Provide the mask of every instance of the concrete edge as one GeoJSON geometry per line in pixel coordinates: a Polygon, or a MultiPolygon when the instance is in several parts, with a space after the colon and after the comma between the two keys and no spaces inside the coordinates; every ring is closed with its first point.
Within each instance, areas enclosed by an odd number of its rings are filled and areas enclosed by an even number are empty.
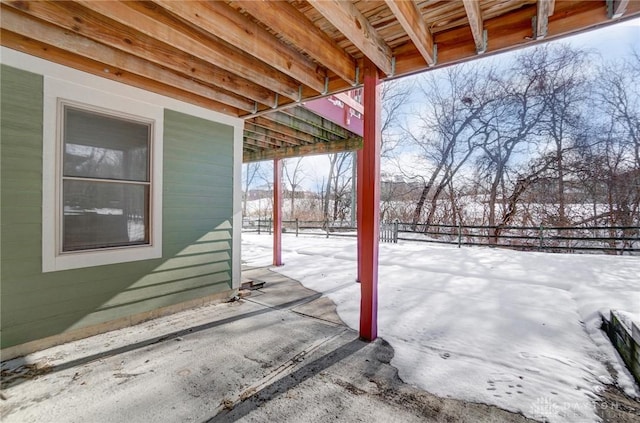
{"type": "Polygon", "coordinates": [[[157,318],[177,313],[188,309],[211,304],[220,303],[238,294],[238,289],[234,289],[210,295],[163,307],[149,311],[140,313],[77,329],[40,339],[9,347],[0,350],[0,361],[4,361],[9,360],[69,342],[74,341],[107,332],[128,327],[157,318]]]}

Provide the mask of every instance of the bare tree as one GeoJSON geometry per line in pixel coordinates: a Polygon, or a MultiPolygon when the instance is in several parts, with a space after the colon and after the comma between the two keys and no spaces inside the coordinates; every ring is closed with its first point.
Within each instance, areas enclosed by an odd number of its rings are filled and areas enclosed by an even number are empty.
{"type": "Polygon", "coordinates": [[[632,59],[622,63],[605,64],[598,73],[597,98],[599,104],[607,115],[615,117],[615,121],[611,122],[620,133],[626,138],[633,155],[636,167],[640,167],[640,71],[640,55],[634,55],[632,59]]]}
{"type": "MultiPolygon", "coordinates": [[[[488,225],[495,228],[499,223],[496,217],[499,195],[504,217],[507,200],[511,195],[507,193],[508,185],[513,189],[517,185],[509,179],[511,161],[516,153],[527,151],[527,142],[533,142],[532,138],[546,109],[546,104],[542,90],[546,68],[546,64],[538,50],[534,49],[520,54],[507,75],[498,79],[501,95],[486,123],[492,127],[491,135],[482,146],[483,154],[478,161],[480,168],[480,174],[485,176],[488,181],[488,225]]],[[[492,228],[490,235],[491,242],[496,243],[499,232],[492,228]]]]}
{"type": "Polygon", "coordinates": [[[345,208],[350,206],[348,195],[351,189],[351,162],[352,154],[347,152],[328,154],[329,166],[329,173],[326,185],[324,186],[325,190],[323,202],[323,215],[325,222],[331,218],[335,222],[339,217],[343,219],[346,213],[345,208]],[[330,214],[330,205],[331,201],[333,205],[332,212],[330,214]]]}
{"type": "Polygon", "coordinates": [[[268,192],[266,199],[266,207],[263,208],[262,202],[258,211],[259,215],[271,215],[273,208],[273,193],[274,183],[273,178],[274,174],[273,167],[273,161],[265,161],[261,162],[256,175],[257,180],[263,184],[263,188],[268,192]]]}
{"type": "Polygon", "coordinates": [[[244,164],[242,173],[244,189],[243,190],[243,217],[247,215],[247,203],[250,189],[254,182],[258,173],[260,166],[260,162],[250,162],[244,164]]]}
{"type": "Polygon", "coordinates": [[[496,98],[493,78],[490,77],[492,70],[488,68],[462,66],[447,68],[442,75],[433,74],[427,77],[420,85],[420,90],[425,99],[425,106],[419,110],[416,117],[419,127],[414,126],[405,128],[405,134],[418,149],[421,155],[431,166],[429,177],[425,179],[422,189],[415,206],[412,222],[415,227],[420,222],[424,205],[430,193],[432,208],[427,220],[430,224],[435,206],[442,191],[472,155],[478,145],[487,137],[486,126],[481,118],[487,111],[496,98]]]}
{"type": "Polygon", "coordinates": [[[574,141],[580,134],[583,122],[583,113],[587,98],[587,76],[585,72],[585,66],[589,59],[588,53],[565,44],[556,45],[546,44],[532,51],[531,55],[545,65],[544,70],[540,73],[537,86],[545,101],[545,112],[539,121],[542,136],[549,138],[555,153],[554,167],[557,183],[556,197],[558,208],[555,224],[560,225],[565,225],[569,223],[567,218],[565,192],[565,181],[566,175],[565,156],[574,146],[574,141]]]}
{"type": "Polygon", "coordinates": [[[400,127],[400,122],[405,112],[407,104],[410,99],[413,88],[413,84],[405,80],[396,80],[383,83],[381,90],[381,103],[382,107],[381,114],[381,157],[389,157],[398,146],[402,139],[403,133],[400,127]]]}
{"type": "Polygon", "coordinates": [[[293,160],[286,160],[283,167],[285,177],[290,189],[290,219],[296,219],[295,210],[295,202],[296,192],[305,177],[304,173],[301,166],[302,158],[300,157],[293,162],[293,160]]]}

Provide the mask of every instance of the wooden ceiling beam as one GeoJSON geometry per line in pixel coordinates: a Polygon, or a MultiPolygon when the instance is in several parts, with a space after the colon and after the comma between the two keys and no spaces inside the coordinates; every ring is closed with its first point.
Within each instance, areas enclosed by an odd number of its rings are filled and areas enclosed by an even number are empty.
{"type": "Polygon", "coordinates": [[[331,70],[346,82],[353,85],[357,84],[356,61],[333,41],[328,35],[317,27],[302,13],[288,2],[284,1],[241,0],[232,2],[230,6],[240,8],[247,12],[306,53],[325,67],[331,70]]]}
{"type": "Polygon", "coordinates": [[[325,85],[326,71],[305,56],[285,44],[265,29],[223,2],[219,1],[210,2],[194,1],[153,0],[158,4],[184,20],[191,23],[269,65],[320,93],[325,92],[325,85]]]}
{"type": "MultiPolygon", "coordinates": [[[[294,100],[280,95],[276,103],[274,92],[196,57],[191,56],[188,50],[183,51],[137,31],[135,22],[129,22],[128,27],[72,2],[32,2],[22,1],[8,2],[2,1],[3,8],[8,3],[30,15],[68,30],[169,69],[188,78],[209,86],[215,86],[258,102],[258,113],[272,113],[273,109],[267,107],[287,108],[294,104],[294,100]]],[[[521,7],[499,16],[483,9],[484,25],[491,40],[486,54],[495,54],[535,43],[531,38],[531,17],[537,15],[537,4],[524,2],[521,7]]],[[[548,22],[548,33],[545,40],[610,24],[610,19],[602,2],[561,1],[550,4],[555,10],[548,22]]],[[[476,56],[475,43],[470,30],[466,26],[434,32],[434,42],[438,43],[438,66],[450,64],[472,59],[476,56]]],[[[425,70],[425,60],[411,42],[394,48],[395,61],[395,77],[425,70]]],[[[104,72],[96,66],[82,66],[82,57],[71,58],[69,52],[56,52],[64,58],[60,59],[43,51],[50,44],[34,42],[24,42],[33,52],[23,49],[27,53],[61,63],[72,63],[77,69],[91,69],[97,76],[104,72]]],[[[165,16],[165,24],[172,19],[177,22],[179,28],[201,40],[209,40],[208,36],[193,29],[161,7],[157,6],[156,12],[165,16]]],[[[329,79],[329,93],[336,93],[351,88],[351,84],[340,77],[332,74],[329,79]]],[[[622,19],[626,20],[640,16],[640,2],[626,2],[626,10],[622,19]]],[[[139,78],[124,71],[118,71],[130,78],[130,84],[156,92],[160,84],[150,84],[147,89],[140,82],[149,79],[139,78]]],[[[302,2],[291,2],[292,5],[304,4],[301,12],[319,18],[320,14],[302,2]]],[[[317,98],[318,94],[310,88],[303,86],[303,100],[317,98]]],[[[177,89],[172,91],[181,99],[189,98],[187,92],[177,89]]],[[[156,5],[142,2],[130,7],[147,8],[156,5]]],[[[204,97],[194,97],[193,101],[203,105],[204,97]]],[[[214,108],[231,107],[212,102],[214,108]]],[[[123,80],[120,76],[104,75],[112,79],[123,80]]],[[[253,118],[255,114],[241,114],[246,119],[253,118]]],[[[388,11],[386,6],[380,4],[379,8],[388,11]]],[[[625,5],[617,3],[619,11],[625,5]]]]}
{"type": "Polygon", "coordinates": [[[265,118],[274,122],[282,126],[293,128],[297,131],[305,133],[313,137],[317,141],[330,141],[335,139],[338,137],[333,137],[329,131],[323,130],[306,122],[299,121],[294,117],[283,113],[283,111],[276,111],[276,112],[264,115],[265,118]]]}
{"type": "Polygon", "coordinates": [[[0,19],[2,24],[2,28],[43,43],[52,44],[71,53],[76,53],[93,60],[109,64],[123,70],[197,95],[206,97],[218,102],[228,104],[241,110],[250,111],[254,110],[254,102],[226,91],[203,84],[179,75],[160,66],[71,32],[65,31],[58,27],[41,21],[32,19],[25,15],[12,9],[2,6],[0,19]]]}
{"type": "Polygon", "coordinates": [[[194,79],[250,99],[257,103],[273,105],[276,100],[276,94],[266,88],[203,61],[195,58],[186,52],[176,49],[142,34],[138,33],[124,25],[106,19],[76,4],[67,2],[3,2],[1,5],[15,8],[33,17],[54,24],[59,27],[135,56],[182,74],[188,79],[194,79]]]}
{"type": "Polygon", "coordinates": [[[341,101],[356,111],[361,114],[364,114],[364,106],[348,95],[347,93],[343,92],[344,93],[340,93],[334,94],[334,97],[341,101]]]}
{"type": "MultiPolygon", "coordinates": [[[[520,48],[535,43],[531,36],[532,30],[531,19],[536,13],[536,4],[530,4],[503,16],[483,20],[484,26],[488,33],[488,37],[491,41],[485,54],[492,55],[520,48]]],[[[595,1],[559,1],[554,4],[554,15],[550,17],[548,32],[546,40],[607,25],[610,21],[605,8],[602,3],[595,1]]],[[[438,66],[443,66],[474,59],[477,55],[469,28],[461,27],[437,33],[434,40],[438,45],[438,66]]],[[[407,47],[406,49],[400,48],[394,51],[396,59],[396,75],[400,76],[415,73],[424,69],[424,61],[418,53],[407,47]]],[[[631,1],[628,5],[624,18],[629,19],[640,16],[640,2],[631,1]]]]}
{"type": "Polygon", "coordinates": [[[147,3],[131,2],[76,0],[87,8],[124,25],[133,25],[136,30],[144,34],[224,69],[234,74],[250,80],[262,86],[267,87],[293,100],[299,100],[299,83],[292,78],[263,63],[258,62],[252,57],[239,50],[218,42],[211,38],[207,39],[190,34],[177,20],[167,22],[161,11],[147,3]]]}
{"type": "Polygon", "coordinates": [[[313,138],[309,137],[305,139],[295,138],[291,136],[279,133],[245,121],[245,131],[255,134],[259,135],[263,135],[275,141],[280,142],[282,146],[291,145],[301,145],[311,143],[313,142],[313,138]]]}
{"type": "Polygon", "coordinates": [[[393,75],[392,53],[390,48],[367,19],[356,7],[353,3],[336,0],[309,0],[309,4],[313,7],[348,39],[367,57],[383,72],[387,75],[393,75]]]}
{"type": "Polygon", "coordinates": [[[286,109],[276,113],[285,114],[294,118],[301,122],[311,125],[320,130],[325,131],[337,137],[344,138],[349,138],[353,136],[351,132],[339,125],[303,107],[294,107],[286,109]]]}
{"type": "Polygon", "coordinates": [[[254,126],[249,127],[245,127],[244,132],[244,137],[274,146],[279,147],[284,147],[292,145],[300,145],[304,143],[297,140],[294,142],[287,142],[283,141],[281,137],[277,136],[277,134],[274,135],[271,131],[252,125],[254,126]]]}
{"type": "Polygon", "coordinates": [[[252,152],[243,152],[243,163],[258,161],[308,156],[358,150],[362,148],[363,142],[361,137],[347,139],[329,142],[323,142],[310,145],[297,146],[293,147],[285,147],[252,152]]]}
{"type": "Polygon", "coordinates": [[[244,144],[251,145],[262,149],[267,148],[280,148],[283,146],[280,142],[275,142],[267,137],[263,135],[257,134],[253,134],[245,131],[243,136],[244,144]]]}
{"type": "Polygon", "coordinates": [[[481,54],[485,52],[487,47],[486,31],[484,29],[483,20],[479,1],[475,0],[463,0],[464,5],[475,44],[477,53],[481,54]]]}
{"type": "Polygon", "coordinates": [[[311,144],[319,141],[319,139],[307,133],[266,118],[265,116],[259,116],[245,122],[245,127],[252,124],[270,131],[270,136],[276,136],[276,134],[280,134],[290,140],[292,144],[298,141],[307,144],[311,144]]]}
{"type": "Polygon", "coordinates": [[[553,13],[555,5],[555,0],[537,0],[537,10],[535,30],[537,30],[533,37],[537,40],[540,40],[547,36],[549,22],[549,18],[553,13]]]}
{"type": "Polygon", "coordinates": [[[607,6],[609,10],[609,15],[611,19],[615,19],[619,18],[624,15],[629,4],[629,0],[607,0],[607,6]]]}
{"type": "Polygon", "coordinates": [[[433,66],[436,62],[437,58],[434,48],[434,41],[431,33],[413,0],[404,1],[386,0],[387,5],[424,59],[428,66],[433,66]]]}
{"type": "Polygon", "coordinates": [[[0,37],[3,46],[18,51],[75,69],[135,87],[161,95],[173,98],[211,110],[233,116],[239,116],[239,110],[231,106],[197,95],[179,89],[173,86],[162,83],[156,80],[143,77],[119,68],[110,63],[95,61],[61,49],[56,46],[41,42],[25,36],[8,31],[3,27],[0,32],[0,37]]]}

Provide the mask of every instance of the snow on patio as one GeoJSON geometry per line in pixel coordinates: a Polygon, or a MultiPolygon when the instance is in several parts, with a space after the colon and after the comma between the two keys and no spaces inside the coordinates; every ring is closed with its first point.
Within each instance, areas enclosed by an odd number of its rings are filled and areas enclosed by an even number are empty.
{"type": "MultiPolygon", "coordinates": [[[[394,364],[404,381],[437,395],[496,405],[534,418],[557,422],[597,421],[595,395],[613,381],[605,366],[610,365],[618,374],[616,382],[629,396],[638,397],[640,392],[600,327],[599,311],[608,314],[610,309],[640,311],[640,257],[555,254],[484,248],[459,248],[412,242],[381,244],[379,276],[379,334],[395,348],[394,364]]],[[[284,235],[283,240],[283,258],[285,266],[276,270],[303,283],[306,287],[325,294],[336,303],[339,316],[351,327],[358,330],[360,287],[356,282],[356,239],[284,235]]],[[[243,232],[243,261],[250,266],[271,265],[272,237],[243,232]]]]}

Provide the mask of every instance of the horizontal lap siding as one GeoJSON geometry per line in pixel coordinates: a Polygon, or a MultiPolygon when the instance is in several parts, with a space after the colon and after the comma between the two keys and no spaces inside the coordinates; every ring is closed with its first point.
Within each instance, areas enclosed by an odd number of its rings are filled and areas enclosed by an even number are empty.
{"type": "Polygon", "coordinates": [[[164,124],[163,195],[163,259],[150,260],[47,273],[41,273],[42,201],[42,117],[43,77],[2,65],[0,94],[1,112],[1,252],[0,261],[2,348],[131,315],[229,290],[231,285],[233,162],[233,127],[166,110],[164,124]]]}
{"type": "Polygon", "coordinates": [[[184,261],[187,256],[191,257],[211,253],[228,253],[228,268],[231,269],[231,230],[233,182],[232,178],[233,164],[233,128],[173,111],[165,111],[164,179],[164,240],[163,245],[166,252],[175,257],[174,262],[184,261]],[[189,152],[189,156],[184,155],[185,150],[189,152]]]}

